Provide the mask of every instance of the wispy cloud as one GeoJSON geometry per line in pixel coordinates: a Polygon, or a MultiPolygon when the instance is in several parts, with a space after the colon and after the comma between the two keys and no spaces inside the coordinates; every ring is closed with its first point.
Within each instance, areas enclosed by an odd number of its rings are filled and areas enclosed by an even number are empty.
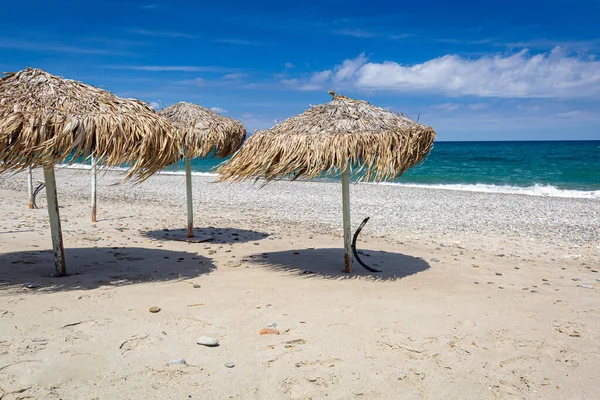
{"type": "Polygon", "coordinates": [[[159,7],[161,5],[157,4],[149,4],[141,6],[142,9],[155,9],[159,7]]]}
{"type": "Polygon", "coordinates": [[[9,39],[11,40],[0,39],[0,48],[16,50],[23,50],[36,52],[55,53],[87,54],[108,55],[123,55],[127,53],[120,50],[108,49],[100,49],[96,47],[82,47],[52,43],[39,42],[23,40],[17,40],[9,39]]]}
{"type": "Polygon", "coordinates": [[[210,110],[215,112],[218,113],[223,114],[228,112],[227,110],[219,107],[213,107],[211,108],[210,109],[210,110]]]}
{"type": "Polygon", "coordinates": [[[541,108],[540,105],[536,104],[531,105],[519,104],[518,106],[517,104],[517,109],[521,111],[532,112],[536,112],[540,111],[541,108]]]}
{"type": "Polygon", "coordinates": [[[404,34],[396,35],[392,35],[388,37],[391,40],[400,40],[410,38],[415,36],[414,34],[406,33],[404,34]]]}
{"type": "Polygon", "coordinates": [[[511,48],[544,49],[551,49],[557,47],[576,50],[591,50],[600,48],[600,38],[588,40],[574,41],[562,41],[543,38],[541,39],[537,39],[524,41],[510,42],[497,42],[493,44],[497,46],[511,48]]]}
{"type": "Polygon", "coordinates": [[[510,49],[529,49],[546,50],[558,47],[575,50],[591,50],[600,48],[600,38],[588,40],[573,41],[555,40],[545,38],[519,41],[508,41],[497,38],[465,39],[447,38],[436,39],[437,42],[464,45],[487,45],[497,47],[502,47],[510,49]]]}
{"type": "Polygon", "coordinates": [[[473,111],[478,111],[486,109],[489,107],[489,104],[485,103],[474,103],[469,105],[468,104],[468,108],[473,111]]]}
{"type": "Polygon", "coordinates": [[[145,36],[162,37],[176,38],[180,38],[195,39],[195,36],[187,33],[177,32],[157,31],[141,29],[130,29],[129,31],[132,33],[145,36]]]}
{"type": "Polygon", "coordinates": [[[584,131],[589,131],[590,127],[597,127],[600,122],[600,115],[597,111],[566,104],[557,105],[556,101],[546,102],[546,108],[535,104],[536,112],[518,106],[511,108],[491,108],[482,112],[475,112],[464,107],[452,112],[440,112],[436,110],[431,110],[421,114],[421,122],[438,128],[441,138],[445,132],[456,132],[467,133],[463,137],[473,140],[487,139],[483,132],[501,132],[503,140],[522,139],[522,132],[544,132],[538,137],[543,138],[549,130],[556,130],[570,132],[576,135],[575,131],[585,127],[584,131]]]}
{"type": "Polygon", "coordinates": [[[440,104],[436,104],[429,107],[440,110],[447,112],[455,111],[461,107],[461,105],[456,103],[444,103],[440,104]]]}
{"type": "Polygon", "coordinates": [[[248,75],[243,73],[231,73],[223,76],[223,79],[232,80],[237,80],[242,79],[248,77],[248,75]]]}
{"type": "Polygon", "coordinates": [[[291,69],[296,67],[295,66],[294,64],[290,62],[286,62],[285,64],[285,68],[287,69],[291,69]]]}
{"type": "Polygon", "coordinates": [[[255,46],[260,45],[256,42],[240,39],[217,39],[213,41],[216,43],[230,44],[248,46],[255,46]]]}
{"type": "Polygon", "coordinates": [[[491,38],[475,39],[477,40],[469,39],[459,39],[447,38],[443,38],[441,39],[437,39],[437,41],[442,43],[461,44],[477,45],[492,44],[496,42],[496,39],[491,38]]]}
{"type": "Polygon", "coordinates": [[[380,36],[380,34],[361,29],[339,29],[337,30],[333,30],[332,33],[339,35],[350,36],[360,38],[373,38],[379,36],[380,36]]]}
{"type": "Polygon", "coordinates": [[[238,116],[247,129],[250,134],[257,130],[269,128],[278,123],[284,118],[280,117],[272,117],[261,115],[254,114],[254,113],[247,112],[241,114],[238,116]]]}
{"type": "Polygon", "coordinates": [[[332,76],[332,72],[328,70],[324,71],[316,72],[311,75],[308,79],[280,79],[280,83],[285,86],[294,88],[299,90],[308,91],[319,90],[323,88],[325,83],[329,81],[330,77],[332,76]]]}
{"type": "Polygon", "coordinates": [[[147,104],[152,108],[156,110],[156,109],[160,108],[160,104],[157,102],[153,101],[147,104]]]}
{"type": "Polygon", "coordinates": [[[231,68],[216,66],[162,66],[158,65],[142,66],[120,65],[113,65],[107,67],[111,69],[132,70],[140,71],[157,72],[225,72],[234,71],[235,69],[231,68]]]}
{"type": "Polygon", "coordinates": [[[409,38],[415,35],[407,33],[401,34],[387,34],[379,32],[375,32],[363,29],[349,28],[343,29],[337,29],[332,31],[333,34],[338,35],[349,36],[359,38],[378,38],[376,37],[384,38],[392,40],[399,40],[409,38]]]}
{"type": "MultiPolygon", "coordinates": [[[[419,64],[405,65],[392,61],[380,63],[369,62],[363,53],[355,59],[346,60],[331,70],[322,71],[318,74],[329,73],[327,81],[319,81],[321,89],[324,84],[374,91],[427,92],[436,92],[451,96],[465,96],[519,98],[579,98],[600,96],[600,61],[569,54],[559,47],[549,52],[533,54],[524,50],[511,55],[493,54],[471,59],[455,55],[447,55],[429,60],[419,64]]],[[[314,83],[313,77],[296,81],[295,88],[302,90],[314,83]]]]}

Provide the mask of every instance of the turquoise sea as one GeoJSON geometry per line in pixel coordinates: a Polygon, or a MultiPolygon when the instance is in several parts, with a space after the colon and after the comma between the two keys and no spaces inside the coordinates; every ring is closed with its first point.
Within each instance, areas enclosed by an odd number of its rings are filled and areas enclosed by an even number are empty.
{"type": "MultiPolygon", "coordinates": [[[[525,194],[532,195],[564,197],[593,198],[600,199],[600,140],[598,141],[519,141],[479,142],[436,142],[428,158],[421,164],[411,169],[397,180],[383,184],[391,184],[441,188],[445,189],[525,194]]],[[[191,160],[194,174],[205,174],[214,173],[214,169],[224,160],[212,158],[191,160]]],[[[184,162],[169,166],[164,172],[177,174],[184,173],[184,162]]]]}
{"type": "MultiPolygon", "coordinates": [[[[433,186],[459,190],[489,191],[508,192],[568,197],[590,197],[600,198],[600,141],[502,141],[500,142],[436,142],[428,158],[420,165],[412,169],[392,183],[425,186],[433,186]]],[[[222,160],[212,158],[192,160],[192,170],[199,173],[211,173],[222,160]]],[[[184,171],[184,162],[170,166],[167,170],[173,172],[184,171]]]]}

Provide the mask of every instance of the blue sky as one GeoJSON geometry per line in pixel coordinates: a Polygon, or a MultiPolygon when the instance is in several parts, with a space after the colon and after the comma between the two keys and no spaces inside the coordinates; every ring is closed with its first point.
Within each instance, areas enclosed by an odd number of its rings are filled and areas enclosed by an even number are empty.
{"type": "Polygon", "coordinates": [[[600,0],[576,1],[429,1],[411,2],[335,0],[305,1],[104,1],[100,2],[31,0],[4,4],[0,26],[0,71],[15,71],[29,66],[105,88],[121,96],[140,98],[159,108],[181,101],[190,101],[242,120],[249,131],[264,129],[315,104],[329,101],[328,89],[406,114],[436,128],[439,140],[600,139],[600,31],[597,26],[600,13],[600,0]]]}

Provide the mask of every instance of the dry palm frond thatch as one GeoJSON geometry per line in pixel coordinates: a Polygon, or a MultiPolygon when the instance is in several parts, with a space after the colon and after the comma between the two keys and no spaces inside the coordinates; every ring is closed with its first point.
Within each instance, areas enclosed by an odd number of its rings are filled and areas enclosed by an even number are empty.
{"type": "Polygon", "coordinates": [[[201,157],[207,157],[212,151],[218,157],[223,158],[233,153],[239,149],[245,139],[246,131],[242,123],[234,119],[218,114],[213,111],[197,105],[185,102],[180,102],[157,112],[168,119],[179,130],[183,137],[183,146],[186,156],[190,158],[201,157]]]}
{"type": "Polygon", "coordinates": [[[356,100],[330,92],[334,99],[326,104],[318,105],[267,130],[258,132],[251,136],[237,153],[217,170],[223,180],[229,179],[238,180],[263,177],[268,180],[289,175],[295,178],[309,178],[338,173],[348,167],[357,166],[362,173],[359,180],[380,181],[400,176],[410,167],[422,161],[432,148],[435,135],[434,130],[430,127],[416,123],[406,117],[372,105],[365,101],[356,100]]]}
{"type": "Polygon", "coordinates": [[[63,79],[38,69],[29,68],[15,73],[8,73],[0,79],[0,172],[22,170],[29,166],[34,168],[66,161],[70,157],[92,154],[102,159],[105,166],[117,166],[127,163],[132,166],[127,177],[135,176],[137,180],[143,180],[159,170],[181,158],[181,140],[179,134],[166,119],[158,115],[144,103],[138,100],[120,98],[107,91],[72,80],[63,79]]]}

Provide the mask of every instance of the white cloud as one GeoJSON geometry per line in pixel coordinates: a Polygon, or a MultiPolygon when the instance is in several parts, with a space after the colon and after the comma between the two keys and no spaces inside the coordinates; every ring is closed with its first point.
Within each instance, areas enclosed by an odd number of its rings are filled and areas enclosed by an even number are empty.
{"type": "Polygon", "coordinates": [[[194,39],[195,36],[186,33],[176,32],[154,31],[142,29],[131,29],[130,32],[140,35],[147,36],[163,37],[178,38],[183,38],[194,39]]]}
{"type": "Polygon", "coordinates": [[[215,112],[218,113],[222,114],[227,113],[227,110],[224,109],[219,107],[214,107],[210,108],[210,110],[215,112]]]}
{"type": "Polygon", "coordinates": [[[370,31],[364,29],[348,28],[345,29],[339,29],[331,31],[333,34],[338,35],[349,36],[359,38],[386,38],[390,40],[400,40],[415,36],[412,34],[407,34],[409,33],[393,35],[370,31]]]}
{"type": "Polygon", "coordinates": [[[244,78],[248,76],[247,74],[239,73],[232,73],[223,76],[224,79],[228,79],[233,80],[240,79],[244,78]]]}
{"type": "Polygon", "coordinates": [[[160,104],[154,101],[149,103],[148,102],[149,107],[150,107],[156,110],[157,109],[160,107],[160,104]]]}
{"type": "Polygon", "coordinates": [[[396,35],[392,35],[388,37],[391,40],[399,40],[408,38],[416,36],[413,34],[406,33],[404,34],[396,35]]]}
{"type": "Polygon", "coordinates": [[[487,109],[489,106],[489,104],[483,103],[473,103],[475,104],[471,104],[467,107],[471,110],[476,111],[487,109]]]}
{"type": "Polygon", "coordinates": [[[169,66],[151,65],[149,66],[109,66],[109,68],[113,69],[132,70],[154,72],[222,72],[231,71],[230,68],[215,66],[169,66]]]}
{"type": "Polygon", "coordinates": [[[536,104],[532,105],[528,105],[520,104],[516,106],[519,111],[532,112],[536,112],[540,110],[541,108],[540,106],[536,104]]]}
{"type": "Polygon", "coordinates": [[[296,67],[295,66],[294,64],[290,62],[286,62],[285,64],[285,68],[287,69],[291,69],[296,67]]]}
{"type": "Polygon", "coordinates": [[[276,117],[261,115],[257,115],[253,113],[246,112],[239,115],[239,118],[247,129],[248,134],[251,134],[258,130],[268,129],[278,122],[282,121],[282,118],[275,116],[276,117]]]}
{"type": "Polygon", "coordinates": [[[353,76],[358,73],[359,69],[367,62],[367,58],[363,53],[356,58],[352,60],[345,60],[342,64],[335,67],[334,81],[339,82],[352,79],[353,76]]]}
{"type": "Polygon", "coordinates": [[[318,90],[322,89],[329,80],[332,75],[332,71],[326,70],[325,71],[317,72],[313,73],[309,78],[304,80],[294,79],[281,79],[280,82],[285,85],[294,88],[301,90],[307,91],[318,90]]]}
{"type": "Polygon", "coordinates": [[[436,109],[438,109],[447,112],[454,111],[460,108],[460,104],[452,103],[444,103],[440,104],[432,105],[431,108],[436,109]]]}
{"type": "Polygon", "coordinates": [[[213,41],[216,43],[230,44],[239,45],[254,46],[258,45],[258,43],[246,40],[240,39],[218,39],[213,41]]]}
{"type": "Polygon", "coordinates": [[[378,36],[380,36],[376,33],[372,32],[361,29],[340,29],[338,30],[334,30],[333,33],[337,35],[341,35],[348,36],[363,38],[372,38],[378,36]]]}
{"type": "Polygon", "coordinates": [[[309,91],[314,90],[321,90],[332,84],[341,82],[352,79],[354,75],[367,60],[363,53],[360,56],[352,60],[345,60],[342,64],[335,67],[334,70],[326,70],[313,73],[308,79],[298,79],[294,78],[290,79],[282,79],[281,82],[285,85],[301,90],[309,91]]]}
{"type": "Polygon", "coordinates": [[[521,48],[530,49],[534,48],[543,49],[551,49],[557,47],[573,49],[597,49],[600,45],[600,39],[585,40],[579,41],[561,41],[546,39],[538,39],[534,40],[504,43],[493,43],[494,45],[512,48],[521,48]]]}
{"type": "Polygon", "coordinates": [[[57,53],[86,54],[111,55],[124,54],[123,52],[109,49],[100,49],[95,46],[85,47],[81,47],[59,44],[61,43],[48,43],[23,40],[17,40],[0,38],[0,49],[7,49],[24,50],[36,52],[57,53]]]}
{"type": "MultiPolygon", "coordinates": [[[[418,64],[406,65],[391,61],[379,63],[369,62],[363,53],[355,59],[346,60],[331,71],[329,82],[348,88],[376,91],[425,92],[436,92],[451,96],[499,97],[512,98],[575,98],[600,96],[600,61],[568,54],[562,49],[558,47],[547,53],[531,54],[526,50],[510,55],[495,54],[472,59],[454,55],[447,55],[418,64]]],[[[297,88],[301,89],[312,82],[308,80],[296,82],[297,88]]]]}

